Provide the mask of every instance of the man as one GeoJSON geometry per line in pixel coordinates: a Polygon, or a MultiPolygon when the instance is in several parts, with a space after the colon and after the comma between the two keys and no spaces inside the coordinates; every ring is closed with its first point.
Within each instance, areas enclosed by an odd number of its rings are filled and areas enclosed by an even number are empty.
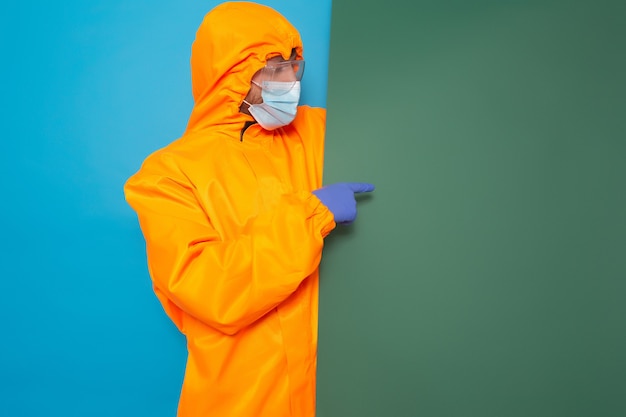
{"type": "Polygon", "coordinates": [[[191,60],[194,107],[184,136],[147,157],[140,170],[127,181],[125,188],[127,201],[137,212],[146,243],[149,269],[155,292],[168,315],[187,338],[188,360],[178,411],[179,416],[309,417],[314,415],[317,330],[318,270],[324,239],[339,223],[351,223],[357,214],[354,193],[374,190],[371,184],[343,183],[321,187],[325,110],[298,105],[300,81],[304,65],[300,34],[286,19],[271,8],[252,3],[236,2],[217,6],[205,16],[193,43],[191,60]]]}

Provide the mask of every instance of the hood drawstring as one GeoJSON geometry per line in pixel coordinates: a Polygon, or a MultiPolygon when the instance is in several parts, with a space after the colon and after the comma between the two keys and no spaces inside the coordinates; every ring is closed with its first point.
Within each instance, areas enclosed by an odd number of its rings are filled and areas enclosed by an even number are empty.
{"type": "Polygon", "coordinates": [[[243,136],[246,130],[252,125],[258,122],[254,121],[246,121],[240,133],[240,142],[243,142],[243,136]]]}

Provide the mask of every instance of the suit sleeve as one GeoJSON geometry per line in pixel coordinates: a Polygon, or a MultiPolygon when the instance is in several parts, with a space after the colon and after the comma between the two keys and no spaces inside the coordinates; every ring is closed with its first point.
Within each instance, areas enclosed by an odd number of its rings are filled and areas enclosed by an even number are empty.
{"type": "Polygon", "coordinates": [[[324,238],[335,226],[332,214],[312,193],[304,191],[282,195],[274,207],[252,219],[244,226],[241,234],[233,240],[222,240],[195,198],[192,187],[184,178],[143,173],[130,177],[125,186],[126,200],[137,213],[146,244],[149,269],[155,287],[181,310],[210,326],[226,334],[234,334],[253,323],[290,296],[307,277],[315,271],[320,262],[324,238]]]}

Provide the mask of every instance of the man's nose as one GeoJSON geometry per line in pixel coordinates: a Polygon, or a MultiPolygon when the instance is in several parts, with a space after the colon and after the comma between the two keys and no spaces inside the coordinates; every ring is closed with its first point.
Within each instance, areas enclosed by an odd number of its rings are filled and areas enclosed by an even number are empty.
{"type": "Polygon", "coordinates": [[[280,71],[276,80],[277,81],[289,82],[293,82],[297,81],[296,77],[296,73],[290,66],[290,68],[283,70],[285,71],[280,71]]]}

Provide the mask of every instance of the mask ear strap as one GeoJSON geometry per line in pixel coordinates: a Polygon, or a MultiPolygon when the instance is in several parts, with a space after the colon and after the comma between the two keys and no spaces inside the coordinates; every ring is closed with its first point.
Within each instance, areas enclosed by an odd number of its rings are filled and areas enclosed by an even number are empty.
{"type": "Polygon", "coordinates": [[[248,101],[244,99],[243,102],[245,104],[248,106],[245,110],[247,111],[247,114],[251,115],[253,118],[251,111],[254,107],[254,105],[249,102],[248,101]]]}

